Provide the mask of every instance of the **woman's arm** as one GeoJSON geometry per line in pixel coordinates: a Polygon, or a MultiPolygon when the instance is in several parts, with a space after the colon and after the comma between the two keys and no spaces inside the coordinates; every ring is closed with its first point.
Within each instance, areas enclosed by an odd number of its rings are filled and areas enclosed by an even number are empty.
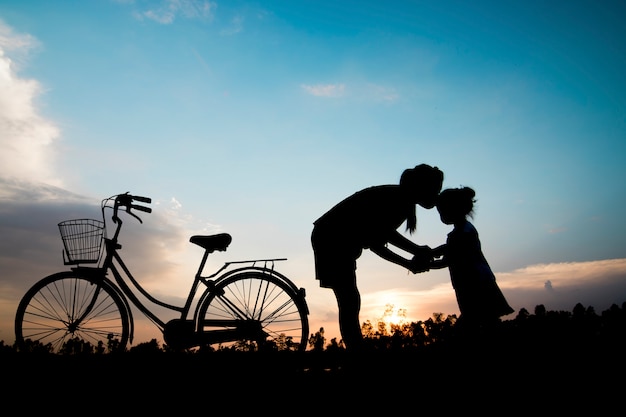
{"type": "Polygon", "coordinates": [[[370,246],[370,250],[385,260],[389,261],[404,267],[415,274],[418,273],[429,271],[432,260],[430,253],[432,251],[427,246],[421,247],[423,252],[417,254],[411,259],[407,259],[394,252],[384,245],[370,246]]]}
{"type": "Polygon", "coordinates": [[[430,263],[430,269],[441,269],[447,267],[448,263],[445,256],[446,244],[443,244],[433,249],[432,252],[433,259],[430,263]]]}
{"type": "Polygon", "coordinates": [[[384,245],[378,245],[374,246],[370,246],[370,250],[382,258],[388,261],[396,264],[411,270],[412,268],[411,260],[405,258],[392,251],[384,245]]]}
{"type": "Polygon", "coordinates": [[[426,249],[431,250],[427,245],[422,246],[418,245],[412,241],[407,238],[397,231],[395,231],[388,240],[389,243],[407,252],[414,254],[420,253],[426,249]]]}

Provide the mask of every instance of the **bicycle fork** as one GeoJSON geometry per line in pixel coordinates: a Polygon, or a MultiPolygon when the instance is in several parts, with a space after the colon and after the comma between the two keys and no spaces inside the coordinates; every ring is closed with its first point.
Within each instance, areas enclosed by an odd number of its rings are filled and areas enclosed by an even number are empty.
{"type": "MultiPolygon", "coordinates": [[[[77,330],[81,324],[89,315],[92,311],[95,305],[99,295],[101,289],[101,285],[97,284],[92,284],[96,286],[89,303],[80,317],[74,318],[76,311],[72,311],[67,323],[68,332],[74,335],[77,330]]],[[[75,299],[72,305],[75,306],[79,305],[79,302],[75,300],[78,296],[75,290],[73,295],[75,299]]]]}

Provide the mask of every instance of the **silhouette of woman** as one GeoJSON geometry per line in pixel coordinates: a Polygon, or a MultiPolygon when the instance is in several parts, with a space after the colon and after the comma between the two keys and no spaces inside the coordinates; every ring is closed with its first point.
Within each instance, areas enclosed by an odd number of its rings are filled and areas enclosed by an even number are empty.
{"type": "Polygon", "coordinates": [[[384,259],[404,267],[415,273],[427,271],[430,260],[431,249],[427,246],[420,246],[403,236],[397,229],[406,221],[406,228],[412,234],[416,229],[416,204],[428,209],[434,207],[443,182],[443,172],[436,167],[422,164],[403,172],[398,185],[384,185],[369,187],[354,194],[343,200],[314,222],[311,240],[314,254],[316,277],[320,282],[321,287],[333,289],[338,305],[340,331],[347,350],[358,350],[362,344],[362,336],[359,318],[361,300],[356,281],[356,261],[362,253],[362,249],[368,249],[384,259]],[[411,259],[407,259],[388,248],[388,243],[415,256],[411,259]]]}
{"type": "Polygon", "coordinates": [[[472,188],[465,187],[442,190],[437,202],[437,208],[442,222],[454,226],[452,231],[448,234],[446,243],[432,250],[435,259],[431,262],[430,269],[437,269],[448,267],[460,312],[458,323],[467,329],[475,329],[481,326],[490,325],[498,322],[500,317],[515,312],[508,303],[497,284],[496,279],[483,253],[477,230],[468,220],[474,215],[475,192],[472,188]]]}

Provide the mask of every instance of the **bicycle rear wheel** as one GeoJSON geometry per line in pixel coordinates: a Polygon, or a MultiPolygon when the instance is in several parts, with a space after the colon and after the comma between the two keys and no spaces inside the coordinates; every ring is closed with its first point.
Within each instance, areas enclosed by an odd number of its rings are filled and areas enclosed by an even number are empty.
{"type": "Polygon", "coordinates": [[[115,350],[124,350],[129,338],[129,314],[125,303],[114,287],[105,280],[100,279],[98,284],[91,278],[72,271],[67,271],[48,276],[37,283],[24,295],[18,307],[15,320],[16,343],[20,351],[45,350],[54,353],[109,352],[115,350]]]}
{"type": "Polygon", "coordinates": [[[204,345],[216,348],[252,351],[265,349],[276,350],[305,351],[307,345],[309,328],[308,321],[308,308],[305,301],[303,289],[299,291],[282,279],[261,271],[244,271],[217,281],[214,288],[210,290],[199,308],[198,333],[203,336],[204,345]],[[228,340],[212,337],[212,334],[230,334],[236,335],[236,340],[228,340]],[[237,328],[242,331],[237,333],[237,328]]]}

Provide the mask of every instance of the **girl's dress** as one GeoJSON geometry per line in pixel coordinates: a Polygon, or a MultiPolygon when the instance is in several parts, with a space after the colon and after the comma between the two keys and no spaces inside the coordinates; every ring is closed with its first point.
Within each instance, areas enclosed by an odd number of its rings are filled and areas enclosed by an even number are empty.
{"type": "Polygon", "coordinates": [[[444,256],[447,261],[452,284],[456,294],[458,304],[461,314],[459,318],[466,322],[473,322],[484,323],[499,319],[500,317],[515,312],[508,303],[497,284],[496,279],[483,253],[477,230],[468,220],[464,224],[456,226],[448,235],[444,256]]]}

